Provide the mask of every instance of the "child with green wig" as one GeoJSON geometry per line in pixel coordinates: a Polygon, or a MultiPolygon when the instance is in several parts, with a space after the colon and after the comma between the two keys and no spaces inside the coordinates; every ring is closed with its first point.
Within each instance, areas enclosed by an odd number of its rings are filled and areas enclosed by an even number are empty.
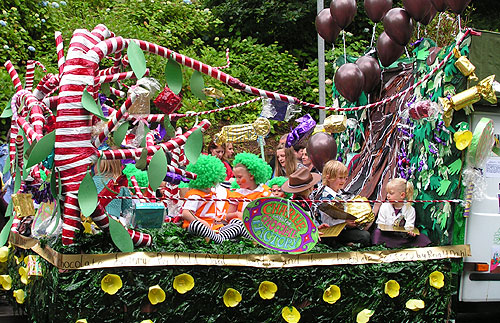
{"type": "Polygon", "coordinates": [[[271,191],[271,196],[283,198],[287,198],[288,199],[292,197],[292,195],[293,194],[284,192],[281,188],[283,184],[287,181],[287,178],[282,176],[278,176],[280,177],[275,177],[270,180],[267,184],[269,187],[271,191]]]}
{"type": "Polygon", "coordinates": [[[229,212],[236,212],[236,206],[230,205],[226,200],[229,196],[229,191],[225,188],[219,185],[226,178],[226,169],[221,160],[213,156],[205,155],[200,155],[196,163],[192,163],[187,166],[186,170],[197,175],[196,179],[192,180],[187,184],[190,189],[185,196],[186,200],[182,208],[183,228],[194,234],[208,238],[218,243],[243,235],[249,237],[242,221],[237,219],[228,223],[226,217],[229,212]]]}
{"type": "MultiPolygon", "coordinates": [[[[233,172],[235,176],[236,183],[240,187],[230,194],[232,198],[243,198],[253,200],[262,197],[269,197],[271,193],[268,186],[264,184],[271,178],[272,173],[272,169],[265,161],[254,154],[248,153],[240,153],[235,156],[233,163],[233,172]]],[[[242,219],[242,212],[249,202],[230,202],[230,205],[236,206],[237,210],[234,212],[228,211],[227,219],[242,219]]]]}

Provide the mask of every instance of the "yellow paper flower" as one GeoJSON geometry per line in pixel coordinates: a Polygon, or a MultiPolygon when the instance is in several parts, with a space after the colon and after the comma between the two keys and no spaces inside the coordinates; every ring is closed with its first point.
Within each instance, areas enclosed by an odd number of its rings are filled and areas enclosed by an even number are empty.
{"type": "Polygon", "coordinates": [[[13,295],[16,299],[16,302],[20,304],[23,304],[25,299],[25,294],[24,290],[20,289],[13,291],[13,295]]]}
{"type": "Polygon", "coordinates": [[[2,246],[4,247],[0,247],[0,262],[6,262],[8,259],[9,252],[9,248],[6,246],[2,246]]]}
{"type": "Polygon", "coordinates": [[[12,286],[12,278],[8,275],[0,275],[0,284],[1,284],[3,289],[6,290],[10,290],[12,286]]]}
{"type": "Polygon", "coordinates": [[[429,282],[431,286],[437,289],[439,289],[443,287],[444,285],[444,274],[439,271],[433,271],[429,276],[429,282]]]}
{"type": "Polygon", "coordinates": [[[24,255],[22,255],[19,257],[18,258],[15,254],[14,256],[15,260],[16,260],[16,264],[18,265],[22,262],[24,261],[24,255]]]}
{"type": "Polygon", "coordinates": [[[394,298],[398,296],[399,295],[400,287],[399,283],[397,281],[393,280],[390,280],[385,283],[385,287],[384,292],[389,296],[392,298],[394,298]]]}
{"type": "Polygon", "coordinates": [[[144,320],[140,322],[142,323],[154,323],[152,320],[148,319],[149,320],[144,320]]]}
{"type": "Polygon", "coordinates": [[[334,304],[341,296],[341,292],[339,287],[336,285],[331,285],[324,291],[323,296],[323,300],[328,303],[330,304],[334,304]]]}
{"type": "Polygon", "coordinates": [[[183,294],[191,290],[194,286],[194,280],[192,276],[188,274],[184,273],[175,277],[173,283],[173,287],[178,293],[183,294]]]}
{"type": "Polygon", "coordinates": [[[148,298],[153,306],[164,301],[166,297],[164,290],[158,285],[156,285],[154,286],[149,287],[148,298]]]}
{"type": "Polygon", "coordinates": [[[26,285],[27,285],[29,281],[28,272],[28,268],[21,266],[18,270],[20,277],[21,282],[26,285]]]}
{"type": "Polygon", "coordinates": [[[121,278],[118,275],[114,274],[107,274],[101,281],[101,289],[105,292],[111,295],[113,295],[123,286],[121,278]]]}
{"type": "Polygon", "coordinates": [[[228,288],[224,294],[223,297],[223,301],[226,307],[234,307],[238,305],[241,302],[242,298],[240,293],[236,290],[232,288],[228,288]]]}
{"type": "Polygon", "coordinates": [[[300,321],[301,316],[299,311],[293,306],[287,306],[282,309],[282,316],[285,321],[289,323],[296,323],[300,321]]]}
{"type": "Polygon", "coordinates": [[[79,319],[75,322],[78,323],[88,323],[86,319],[79,319]]]}
{"type": "Polygon", "coordinates": [[[277,291],[277,286],[275,283],[268,281],[263,281],[259,286],[259,294],[262,299],[270,299],[274,298],[275,294],[277,291]]]}
{"type": "Polygon", "coordinates": [[[468,130],[462,130],[464,131],[459,131],[455,132],[454,137],[455,144],[457,149],[459,150],[463,150],[469,146],[472,140],[473,136],[472,132],[468,130]]]}
{"type": "Polygon", "coordinates": [[[423,300],[417,299],[411,299],[406,302],[406,308],[407,308],[413,311],[419,311],[419,310],[424,308],[425,306],[425,304],[423,300]]]}
{"type": "Polygon", "coordinates": [[[93,234],[91,223],[87,222],[82,222],[82,224],[84,228],[84,233],[89,234],[93,234]]]}
{"type": "Polygon", "coordinates": [[[367,309],[363,309],[362,311],[358,313],[356,322],[359,323],[367,323],[370,319],[370,318],[374,313],[374,311],[367,309]]]}

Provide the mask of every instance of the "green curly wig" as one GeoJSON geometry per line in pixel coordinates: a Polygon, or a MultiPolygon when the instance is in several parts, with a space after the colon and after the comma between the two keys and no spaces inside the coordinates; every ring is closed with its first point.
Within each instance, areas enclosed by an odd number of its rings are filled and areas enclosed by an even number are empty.
{"type": "Polygon", "coordinates": [[[254,154],[243,152],[245,153],[240,153],[235,156],[233,163],[233,167],[239,164],[241,164],[245,166],[251,175],[253,175],[255,181],[257,185],[262,184],[268,181],[271,177],[272,173],[272,169],[265,161],[254,154]]]}
{"type": "Polygon", "coordinates": [[[125,168],[124,168],[122,172],[126,175],[129,183],[129,187],[133,186],[130,180],[131,175],[136,177],[137,182],[140,187],[148,187],[149,180],[148,179],[147,173],[148,172],[137,169],[134,164],[127,164],[125,168]]]}
{"type": "MultiPolygon", "coordinates": [[[[275,185],[279,186],[281,189],[281,187],[287,180],[287,178],[285,177],[279,176],[281,177],[275,177],[270,180],[267,185],[272,189],[272,186],[275,185]]],[[[291,198],[292,196],[292,194],[290,193],[284,192],[286,198],[291,198]]]]}
{"type": "Polygon", "coordinates": [[[188,184],[188,188],[199,189],[206,189],[214,186],[219,183],[224,181],[226,177],[226,169],[224,165],[221,160],[216,157],[209,155],[200,155],[196,163],[192,164],[191,163],[187,166],[186,170],[193,173],[197,174],[197,178],[195,180],[191,180],[188,184]]]}

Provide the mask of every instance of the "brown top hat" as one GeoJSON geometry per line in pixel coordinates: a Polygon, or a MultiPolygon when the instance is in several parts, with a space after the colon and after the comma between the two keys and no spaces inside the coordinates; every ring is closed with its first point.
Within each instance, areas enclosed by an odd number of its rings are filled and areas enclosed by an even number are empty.
{"type": "Polygon", "coordinates": [[[288,180],[283,184],[281,188],[284,192],[293,193],[301,192],[315,185],[321,179],[321,175],[316,173],[312,173],[305,167],[300,167],[295,172],[290,175],[288,180]]]}

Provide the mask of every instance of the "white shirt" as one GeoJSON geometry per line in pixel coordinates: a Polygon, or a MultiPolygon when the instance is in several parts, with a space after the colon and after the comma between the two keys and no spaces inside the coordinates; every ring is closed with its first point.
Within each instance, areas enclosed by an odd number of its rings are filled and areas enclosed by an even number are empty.
{"type": "MultiPolygon", "coordinates": [[[[345,222],[345,220],[339,219],[335,219],[330,216],[319,210],[318,210],[321,216],[321,221],[324,223],[328,224],[329,226],[333,226],[345,222]]],[[[340,193],[337,192],[328,186],[324,186],[324,190],[323,191],[320,199],[327,199],[334,200],[340,193]]]]}
{"type": "Polygon", "coordinates": [[[401,214],[405,220],[405,229],[410,230],[414,228],[416,216],[415,210],[412,206],[407,203],[404,204],[399,214],[397,216],[392,204],[387,202],[382,204],[379,210],[376,223],[378,224],[391,225],[391,227],[401,214]]]}

